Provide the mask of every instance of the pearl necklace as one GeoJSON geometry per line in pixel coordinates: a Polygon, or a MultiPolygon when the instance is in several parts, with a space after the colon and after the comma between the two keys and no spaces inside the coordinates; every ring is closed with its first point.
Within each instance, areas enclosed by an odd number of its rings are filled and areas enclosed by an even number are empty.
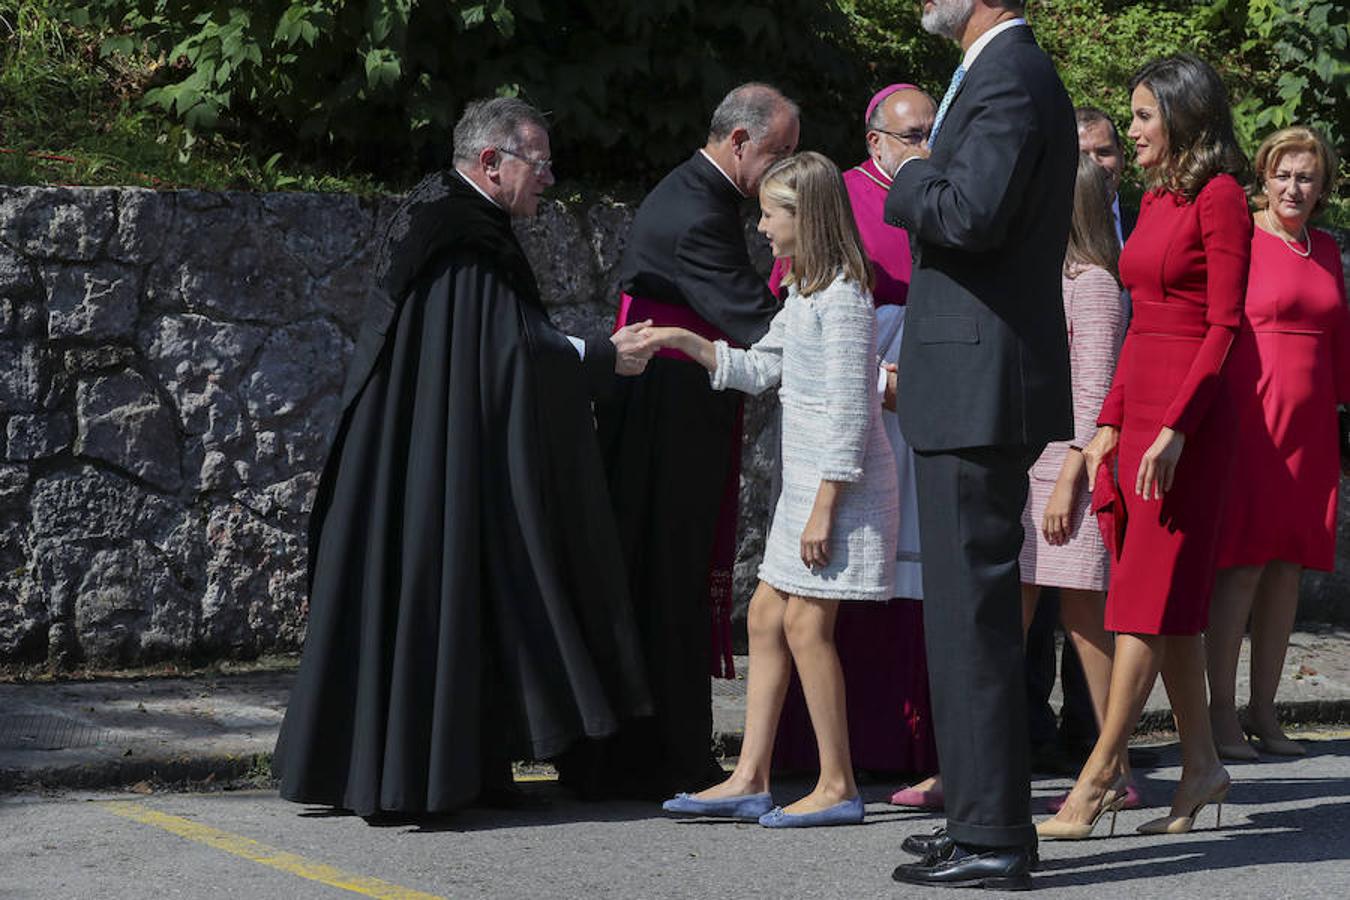
{"type": "Polygon", "coordinates": [[[1277,227],[1268,207],[1264,211],[1267,224],[1270,232],[1279,238],[1291,252],[1302,258],[1308,258],[1312,251],[1312,241],[1305,224],[1302,229],[1303,233],[1302,238],[1297,241],[1292,241],[1284,235],[1282,227],[1277,227]],[[1306,250],[1298,245],[1304,241],[1307,245],[1306,250]]]}

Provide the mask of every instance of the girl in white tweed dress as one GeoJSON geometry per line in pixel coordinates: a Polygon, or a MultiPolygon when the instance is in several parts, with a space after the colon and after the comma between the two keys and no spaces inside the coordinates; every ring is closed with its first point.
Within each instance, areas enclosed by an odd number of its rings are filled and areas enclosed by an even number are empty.
{"type": "Polygon", "coordinates": [[[784,827],[859,823],[864,807],[854,782],[848,744],[843,681],[833,637],[839,600],[886,601],[892,596],[899,509],[895,460],[880,418],[871,276],[839,170],[821,154],[805,152],[781,161],[765,174],[760,191],[760,231],[769,238],[775,257],[791,257],[788,298],[764,337],[747,351],[676,328],[653,328],[644,333],[648,346],[677,349],[710,370],[713,389],[735,389],[756,394],[777,385],[782,409],[782,490],[773,517],[758,586],[748,610],[749,664],[745,733],[737,768],[725,782],[698,794],[676,796],[664,808],[682,814],[757,817],[763,826],[784,827]],[[818,745],[822,771],[814,791],[785,808],[774,807],[768,790],[772,746],[793,662],[797,667],[818,745]]]}

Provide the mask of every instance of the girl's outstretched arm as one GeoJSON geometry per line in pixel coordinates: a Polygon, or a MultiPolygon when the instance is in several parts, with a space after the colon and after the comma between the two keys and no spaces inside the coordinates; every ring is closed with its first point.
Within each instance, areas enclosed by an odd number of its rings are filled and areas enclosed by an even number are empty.
{"type": "Polygon", "coordinates": [[[677,327],[650,327],[645,330],[642,336],[644,347],[652,352],[661,349],[672,349],[680,351],[712,372],[717,369],[717,358],[714,343],[686,329],[677,327]]]}

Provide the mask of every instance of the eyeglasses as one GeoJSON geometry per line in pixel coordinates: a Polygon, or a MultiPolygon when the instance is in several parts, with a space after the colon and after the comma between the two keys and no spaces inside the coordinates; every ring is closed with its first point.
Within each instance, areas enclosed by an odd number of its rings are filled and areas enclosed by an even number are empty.
{"type": "Polygon", "coordinates": [[[931,130],[916,129],[903,132],[897,132],[879,128],[874,128],[870,130],[891,136],[910,146],[917,146],[929,138],[931,130]]]}
{"type": "Polygon", "coordinates": [[[524,162],[528,165],[532,167],[533,174],[537,177],[542,176],[547,171],[551,170],[552,162],[551,158],[547,158],[540,160],[532,159],[520,153],[505,147],[497,146],[495,149],[502,153],[506,154],[524,162]]]}

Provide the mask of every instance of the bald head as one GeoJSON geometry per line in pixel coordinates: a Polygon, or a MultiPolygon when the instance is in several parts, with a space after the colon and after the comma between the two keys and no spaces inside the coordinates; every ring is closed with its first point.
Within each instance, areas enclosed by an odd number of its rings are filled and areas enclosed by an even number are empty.
{"type": "Polygon", "coordinates": [[[926,141],[933,125],[937,107],[932,97],[918,88],[906,88],[892,93],[877,104],[867,124],[866,140],[869,154],[875,163],[887,173],[893,173],[898,165],[904,148],[916,146],[926,141]]]}

